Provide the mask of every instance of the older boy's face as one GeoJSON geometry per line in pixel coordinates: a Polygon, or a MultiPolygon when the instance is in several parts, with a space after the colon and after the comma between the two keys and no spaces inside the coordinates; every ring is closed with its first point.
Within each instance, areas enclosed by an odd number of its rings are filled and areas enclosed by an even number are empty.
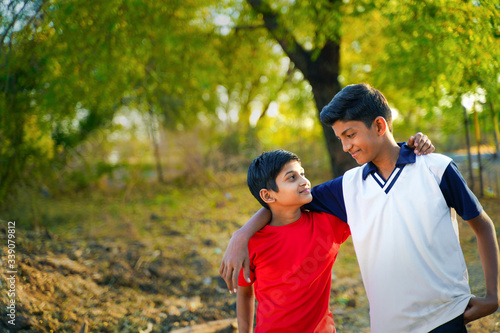
{"type": "Polygon", "coordinates": [[[276,200],[276,204],[284,206],[288,206],[296,208],[308,203],[312,201],[311,189],[311,185],[309,181],[305,176],[304,170],[299,162],[293,160],[286,164],[276,179],[276,183],[278,187],[278,192],[273,192],[273,196],[276,200]]]}
{"type": "Polygon", "coordinates": [[[363,122],[359,121],[336,121],[332,127],[338,139],[341,140],[344,151],[350,153],[352,157],[356,160],[358,164],[363,164],[372,161],[376,153],[374,144],[379,137],[377,134],[376,127],[372,124],[371,128],[367,128],[363,122]]]}

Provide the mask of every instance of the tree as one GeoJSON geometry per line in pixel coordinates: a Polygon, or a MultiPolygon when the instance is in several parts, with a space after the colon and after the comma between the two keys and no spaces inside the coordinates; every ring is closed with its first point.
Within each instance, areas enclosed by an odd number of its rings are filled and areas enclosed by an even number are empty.
{"type": "Polygon", "coordinates": [[[40,83],[39,75],[44,66],[31,51],[38,42],[35,36],[41,13],[45,5],[45,1],[11,1],[1,3],[0,48],[0,61],[2,65],[0,69],[0,139],[2,143],[0,150],[0,202],[8,195],[13,185],[21,176],[27,167],[31,168],[37,165],[36,157],[46,153],[47,147],[41,141],[42,134],[39,129],[37,120],[34,114],[36,110],[32,107],[33,99],[33,92],[40,83]]]}
{"type": "MultiPolygon", "coordinates": [[[[381,62],[382,72],[381,81],[397,90],[406,92],[406,96],[423,110],[423,121],[434,126],[443,122],[444,118],[459,118],[462,114],[462,107],[455,107],[465,94],[475,92],[478,87],[487,91],[490,101],[498,94],[498,72],[500,68],[500,32],[498,20],[500,13],[500,6],[487,1],[419,1],[402,4],[393,3],[380,9],[386,19],[388,36],[393,36],[387,45],[381,62]]],[[[475,107],[473,109],[476,143],[479,147],[482,141],[480,133],[480,120],[475,107]]],[[[482,171],[481,154],[478,147],[480,188],[478,192],[482,193],[482,171]]],[[[498,115],[493,111],[493,124],[498,123],[498,115]]],[[[464,124],[468,124],[468,114],[464,112],[464,124]]],[[[490,130],[496,135],[496,129],[490,130]]]]}
{"type": "MultiPolygon", "coordinates": [[[[340,44],[341,40],[340,27],[342,13],[341,9],[343,2],[338,0],[328,1],[300,1],[289,4],[283,4],[279,2],[268,2],[261,0],[247,0],[247,2],[258,15],[257,19],[261,22],[269,32],[269,36],[279,44],[297,69],[301,71],[311,86],[318,113],[333,97],[341,88],[338,80],[340,59],[340,44]]],[[[323,125],[323,130],[330,159],[331,168],[334,175],[339,176],[347,169],[354,165],[352,159],[342,152],[340,144],[331,128],[323,125]]]]}

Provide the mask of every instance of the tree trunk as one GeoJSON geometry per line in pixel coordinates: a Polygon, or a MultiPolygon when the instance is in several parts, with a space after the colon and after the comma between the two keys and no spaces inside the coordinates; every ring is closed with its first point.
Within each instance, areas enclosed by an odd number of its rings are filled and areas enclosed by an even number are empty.
{"type": "Polygon", "coordinates": [[[483,175],[483,169],[481,157],[481,150],[480,152],[481,144],[480,128],[479,124],[478,115],[475,102],[474,101],[473,107],[474,117],[475,133],[477,149],[477,153],[479,169],[479,196],[482,197],[484,196],[483,175]]]}
{"type": "MultiPolygon", "coordinates": [[[[316,58],[317,50],[309,51],[304,49],[297,41],[291,32],[281,25],[277,15],[267,3],[261,0],[246,0],[252,8],[262,15],[265,26],[272,36],[281,46],[284,51],[297,68],[301,71],[312,86],[315,101],[318,112],[318,116],[323,107],[330,102],[333,97],[340,89],[340,85],[338,80],[340,61],[340,37],[326,41],[326,42],[316,58]]],[[[332,129],[326,126],[322,125],[326,143],[330,159],[330,163],[334,177],[340,176],[347,170],[356,165],[355,161],[347,154],[343,150],[332,129]]]]}
{"type": "Polygon", "coordinates": [[[494,109],[492,101],[490,99],[489,103],[494,129],[495,152],[494,156],[497,158],[499,157],[499,141],[500,133],[498,117],[494,109]]]}
{"type": "Polygon", "coordinates": [[[464,125],[466,133],[466,140],[468,159],[469,179],[469,186],[472,191],[474,191],[474,181],[472,164],[471,149],[470,137],[469,128],[469,123],[467,114],[466,109],[467,108],[463,107],[464,121],[464,125]]]}
{"type": "Polygon", "coordinates": [[[149,126],[151,139],[153,144],[155,160],[156,167],[157,173],[157,178],[159,183],[164,183],[164,180],[162,167],[160,150],[159,143],[157,136],[160,132],[158,128],[158,122],[156,118],[152,109],[152,105],[150,103],[148,114],[149,112],[149,126]]]}
{"type": "MultiPolygon", "coordinates": [[[[329,103],[336,93],[342,90],[338,81],[340,56],[340,42],[336,43],[330,41],[325,45],[316,61],[308,60],[306,68],[300,68],[304,75],[311,85],[318,113],[318,118],[323,107],[329,103]]],[[[341,143],[337,138],[332,128],[322,124],[323,131],[328,152],[333,177],[341,176],[347,170],[357,165],[355,161],[350,155],[343,151],[341,143]]]]}
{"type": "Polygon", "coordinates": [[[20,181],[25,168],[27,157],[26,148],[24,144],[25,128],[25,105],[22,97],[18,96],[19,87],[18,86],[18,76],[15,72],[10,77],[6,83],[5,90],[5,110],[0,111],[0,138],[3,140],[4,148],[0,155],[2,162],[0,169],[0,206],[4,203],[7,196],[16,183],[20,181]]]}

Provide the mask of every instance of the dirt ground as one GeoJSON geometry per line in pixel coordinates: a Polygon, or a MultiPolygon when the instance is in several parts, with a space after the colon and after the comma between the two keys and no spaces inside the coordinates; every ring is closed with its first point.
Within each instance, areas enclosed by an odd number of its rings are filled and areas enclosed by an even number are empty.
{"type": "MultiPolygon", "coordinates": [[[[133,229],[125,223],[120,224],[121,235],[114,232],[107,237],[77,237],[78,233],[61,235],[56,232],[16,230],[17,248],[16,256],[17,268],[15,291],[15,326],[8,323],[7,308],[2,306],[0,312],[0,332],[115,332],[232,332],[236,330],[235,315],[235,296],[228,293],[224,282],[216,273],[230,234],[241,224],[222,219],[213,223],[200,219],[195,224],[169,224],[151,215],[145,229],[155,235],[162,235],[163,239],[153,241],[147,232],[133,229]],[[124,237],[131,232],[139,233],[134,237],[124,237]]],[[[332,274],[332,291],[330,303],[338,332],[369,332],[368,306],[351,243],[347,241],[342,247],[332,274]]],[[[483,275],[473,234],[464,221],[460,224],[462,246],[469,269],[470,282],[473,293],[481,296],[484,292],[483,275]]],[[[468,325],[469,332],[500,332],[500,310],[492,315],[468,325]]],[[[5,306],[9,301],[6,269],[7,247],[2,245],[0,252],[3,273],[0,279],[1,301],[5,306]]],[[[500,199],[488,199],[482,202],[487,211],[500,223],[500,199]]],[[[226,202],[213,203],[232,211],[241,204],[240,199],[232,198],[226,202]]],[[[3,220],[0,226],[0,242],[7,244],[7,224],[3,220]]]]}

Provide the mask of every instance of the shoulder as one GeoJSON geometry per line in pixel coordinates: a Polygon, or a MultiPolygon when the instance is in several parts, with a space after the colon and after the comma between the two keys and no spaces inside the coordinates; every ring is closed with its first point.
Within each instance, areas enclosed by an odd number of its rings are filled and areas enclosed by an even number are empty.
{"type": "Polygon", "coordinates": [[[348,227],[347,223],[338,217],[329,213],[325,212],[308,211],[303,214],[307,214],[308,218],[316,224],[314,225],[324,224],[329,225],[334,229],[343,229],[348,227]]]}
{"type": "Polygon", "coordinates": [[[249,247],[258,245],[259,243],[263,241],[268,237],[269,237],[271,233],[267,231],[266,225],[265,227],[258,231],[252,236],[251,237],[249,241],[249,247]]]}
{"type": "Polygon", "coordinates": [[[314,219],[314,226],[321,230],[322,237],[329,237],[329,235],[333,235],[337,242],[341,244],[350,236],[350,229],[348,224],[341,219],[334,215],[328,213],[322,212],[312,212],[314,219]]]}
{"type": "Polygon", "coordinates": [[[336,216],[329,213],[324,212],[320,211],[306,211],[302,213],[306,216],[311,219],[317,221],[321,220],[328,221],[336,220],[343,221],[336,216]]]}
{"type": "Polygon", "coordinates": [[[435,165],[442,164],[449,164],[452,160],[450,157],[443,154],[437,153],[432,153],[432,154],[417,156],[417,159],[421,159],[430,165],[433,164],[437,164],[435,165]]]}
{"type": "Polygon", "coordinates": [[[341,176],[323,183],[315,186],[314,185],[313,189],[318,191],[331,190],[339,186],[341,186],[342,182],[343,176],[341,176]]]}
{"type": "Polygon", "coordinates": [[[431,153],[433,154],[418,156],[416,158],[417,164],[430,170],[436,177],[441,178],[444,173],[450,164],[453,160],[449,157],[445,155],[436,153],[431,153]]]}

